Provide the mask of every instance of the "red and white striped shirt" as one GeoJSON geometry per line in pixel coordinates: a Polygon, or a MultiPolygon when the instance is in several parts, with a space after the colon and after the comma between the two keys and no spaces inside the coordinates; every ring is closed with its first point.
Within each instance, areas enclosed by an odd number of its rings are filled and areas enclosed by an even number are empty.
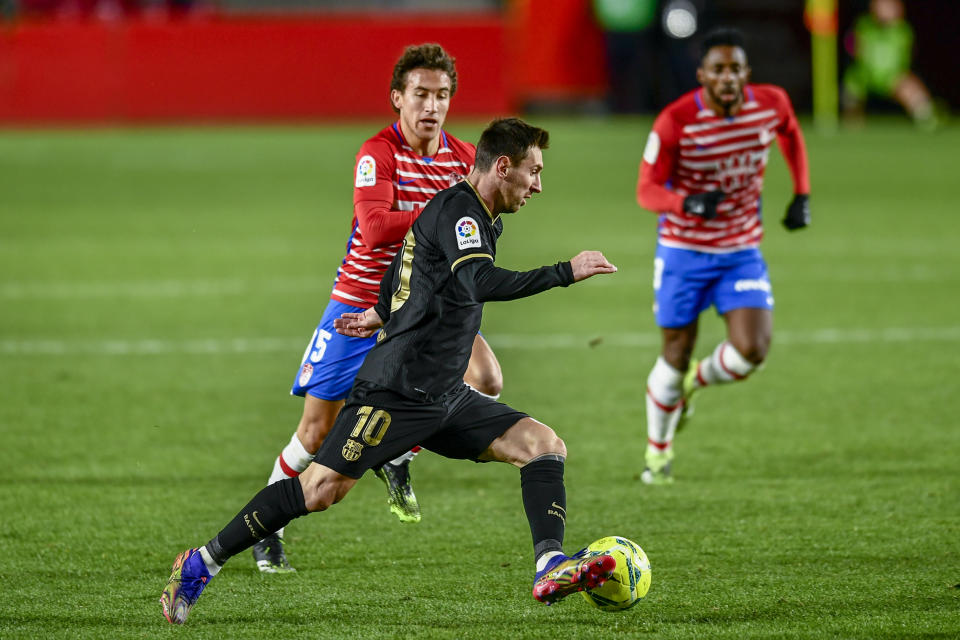
{"type": "Polygon", "coordinates": [[[337,274],[331,299],[358,307],[369,307],[377,302],[380,282],[402,242],[404,235],[430,199],[440,191],[456,184],[467,176],[474,163],[475,147],[441,131],[439,148],[433,157],[418,155],[403,137],[398,123],[393,123],[365,142],[358,152],[355,168],[354,213],[346,254],[337,274]]]}
{"type": "Polygon", "coordinates": [[[716,253],[729,252],[758,246],[764,234],[760,214],[760,200],[770,144],[776,137],[791,170],[796,193],[810,193],[806,153],[802,135],[787,94],[775,85],[746,85],[741,109],[732,118],[719,115],[706,106],[702,88],[688,93],[664,109],[655,122],[647,143],[640,169],[637,196],[641,206],[661,213],[658,231],[660,245],[716,253]],[[721,190],[727,195],[718,206],[718,216],[711,221],[682,212],[683,199],[686,195],[721,190]]]}

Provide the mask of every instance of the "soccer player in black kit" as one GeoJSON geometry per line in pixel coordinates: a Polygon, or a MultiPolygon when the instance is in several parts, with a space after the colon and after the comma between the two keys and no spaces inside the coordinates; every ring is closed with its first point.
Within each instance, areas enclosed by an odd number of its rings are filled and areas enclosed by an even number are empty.
{"type": "Polygon", "coordinates": [[[436,195],[412,226],[381,284],[378,304],[362,313],[346,313],[334,323],[338,333],[366,338],[377,333],[377,343],[365,359],[347,401],[314,460],[301,475],[266,486],[205,546],[184,551],[177,557],[161,600],[164,615],[171,623],[182,624],[208,582],[228,560],[297,517],[326,509],[341,500],[365,472],[418,445],[449,458],[507,462],[520,469],[521,494],[533,539],[536,568],[532,596],[548,605],[571,593],[603,584],[616,566],[613,556],[567,557],[562,551],[567,506],[563,478],[565,444],[551,428],[510,407],[471,391],[462,380],[480,324],[484,302],[516,299],[617,270],[599,251],[584,251],[568,261],[520,273],[495,267],[496,243],[504,227],[499,214],[516,212],[532,195],[541,191],[542,150],[548,147],[548,132],[514,118],[493,121],[478,142],[475,167],[466,180],[436,195]]]}

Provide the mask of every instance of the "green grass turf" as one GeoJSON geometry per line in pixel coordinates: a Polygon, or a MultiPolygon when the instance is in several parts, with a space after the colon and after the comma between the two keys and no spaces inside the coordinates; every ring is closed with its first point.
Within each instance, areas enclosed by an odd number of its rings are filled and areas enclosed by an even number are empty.
{"type": "MultiPolygon", "coordinates": [[[[766,368],[747,383],[703,391],[694,421],[677,439],[674,487],[648,488],[637,481],[646,439],[643,418],[644,381],[659,348],[650,310],[655,218],[634,204],[636,168],[650,120],[545,120],[552,133],[541,195],[508,221],[499,249],[500,265],[525,269],[601,248],[621,272],[523,301],[487,305],[484,328],[505,369],[505,400],[555,427],[568,444],[568,551],[608,534],[626,535],[644,546],[653,563],[653,585],[644,603],[623,614],[599,613],[576,596],[548,609],[530,598],[531,547],[514,469],[420,456],[412,471],[425,518],[416,526],[401,526],[385,508],[383,488],[371,475],[332,511],[296,521],[287,529],[294,576],[260,576],[248,552],[234,559],[207,590],[184,629],[169,628],[156,603],[176,552],[213,536],[260,487],[298,420],[301,402],[286,395],[306,341],[320,316],[349,228],[353,153],[382,123],[325,128],[255,128],[0,132],[0,578],[0,638],[393,638],[954,638],[960,634],[960,437],[957,433],[960,264],[956,161],[960,129],[922,135],[896,120],[825,138],[809,130],[814,226],[790,235],[778,225],[791,191],[779,153],[772,153],[764,201],[768,222],[764,247],[777,297],[775,343],[766,368]]],[[[706,355],[723,334],[721,321],[707,313],[697,354],[706,355]]],[[[482,124],[453,122],[450,130],[470,139],[482,124]]]]}

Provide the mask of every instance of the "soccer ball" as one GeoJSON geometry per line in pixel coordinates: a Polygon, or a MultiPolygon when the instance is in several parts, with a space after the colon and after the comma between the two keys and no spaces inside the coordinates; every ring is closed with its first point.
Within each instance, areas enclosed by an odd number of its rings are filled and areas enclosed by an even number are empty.
{"type": "Polygon", "coordinates": [[[602,586],[580,592],[591,605],[605,611],[618,611],[628,609],[637,604],[648,592],[651,582],[651,567],[648,559],[641,547],[629,539],[618,536],[609,536],[597,540],[578,553],[578,557],[608,554],[615,558],[616,566],[612,575],[602,586]]]}

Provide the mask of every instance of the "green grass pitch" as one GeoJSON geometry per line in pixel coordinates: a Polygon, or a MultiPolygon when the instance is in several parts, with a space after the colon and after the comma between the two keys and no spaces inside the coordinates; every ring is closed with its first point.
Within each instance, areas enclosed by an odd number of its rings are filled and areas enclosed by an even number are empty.
{"type": "MultiPolygon", "coordinates": [[[[505,370],[504,400],[553,426],[567,442],[568,551],[614,533],[641,543],[653,565],[653,586],[644,602],[624,614],[600,613],[575,596],[547,609],[531,599],[532,551],[515,469],[419,456],[412,471],[425,520],[403,526],[386,510],[384,488],[370,475],[334,509],[288,526],[293,576],[260,576],[248,552],[232,560],[206,591],[184,629],[170,628],[157,602],[176,552],[209,540],[265,482],[275,456],[296,425],[302,403],[287,394],[305,345],[321,313],[349,230],[353,153],[383,122],[323,128],[0,131],[0,638],[14,638],[609,638],[955,638],[960,636],[960,306],[960,212],[957,207],[959,128],[923,135],[897,120],[825,138],[808,128],[814,226],[790,235],[778,224],[791,193],[788,175],[778,151],[772,151],[763,203],[768,226],[764,246],[777,300],[774,342],[766,367],[746,383],[703,391],[695,418],[676,441],[675,486],[648,488],[639,482],[645,439],[644,381],[660,347],[650,309],[655,217],[634,204],[635,174],[650,120],[533,120],[552,130],[541,194],[507,221],[498,263],[518,270],[566,259],[583,249],[602,249],[621,271],[523,301],[488,304],[483,327],[505,370]]],[[[708,354],[724,332],[711,311],[702,317],[698,356],[708,354]]],[[[450,131],[472,140],[483,123],[452,121],[450,131]]]]}

